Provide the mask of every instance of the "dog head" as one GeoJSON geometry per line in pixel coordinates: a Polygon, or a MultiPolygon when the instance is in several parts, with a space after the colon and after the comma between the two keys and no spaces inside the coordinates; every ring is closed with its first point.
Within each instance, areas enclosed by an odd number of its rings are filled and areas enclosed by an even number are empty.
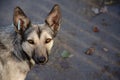
{"type": "Polygon", "coordinates": [[[60,26],[61,18],[60,8],[59,5],[56,4],[52,9],[45,20],[45,23],[43,24],[32,24],[28,17],[27,17],[23,11],[20,7],[16,7],[14,10],[13,20],[15,28],[15,30],[16,34],[20,36],[21,40],[20,41],[21,47],[22,49],[25,53],[30,59],[34,59],[32,60],[37,64],[43,64],[47,62],[48,60],[48,56],[50,52],[54,42],[54,38],[59,30],[60,26]]]}

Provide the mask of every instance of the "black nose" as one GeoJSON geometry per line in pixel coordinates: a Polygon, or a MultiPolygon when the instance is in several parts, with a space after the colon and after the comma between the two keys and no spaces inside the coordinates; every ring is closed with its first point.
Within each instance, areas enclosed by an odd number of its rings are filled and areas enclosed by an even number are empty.
{"type": "Polygon", "coordinates": [[[37,59],[39,63],[45,63],[46,59],[46,57],[42,56],[40,57],[37,58],[37,59]]]}
{"type": "Polygon", "coordinates": [[[42,56],[38,57],[39,56],[33,56],[33,58],[36,64],[43,64],[47,62],[47,61],[46,57],[42,56]]]}

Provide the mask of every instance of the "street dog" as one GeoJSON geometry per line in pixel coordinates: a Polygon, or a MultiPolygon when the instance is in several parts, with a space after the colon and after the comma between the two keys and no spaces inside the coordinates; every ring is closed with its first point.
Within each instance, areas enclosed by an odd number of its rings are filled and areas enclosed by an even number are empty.
{"type": "Polygon", "coordinates": [[[13,26],[11,27],[8,26],[8,27],[1,29],[0,34],[0,80],[25,80],[27,74],[31,68],[34,64],[43,64],[47,63],[50,51],[51,51],[54,41],[54,37],[55,39],[56,35],[60,28],[61,19],[61,15],[60,8],[58,4],[55,4],[45,20],[45,23],[43,24],[32,24],[30,20],[19,6],[14,9],[13,20],[13,26]],[[12,27],[12,31],[11,29],[12,27]]]}

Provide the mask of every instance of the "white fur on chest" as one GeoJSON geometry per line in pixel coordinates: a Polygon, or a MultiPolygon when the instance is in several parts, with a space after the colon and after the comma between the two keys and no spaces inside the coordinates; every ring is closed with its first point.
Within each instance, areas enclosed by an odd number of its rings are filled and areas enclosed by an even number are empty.
{"type": "Polygon", "coordinates": [[[11,60],[13,59],[7,58],[10,60],[8,62],[4,63],[4,65],[2,67],[2,72],[1,70],[2,74],[1,72],[2,76],[2,80],[25,80],[27,74],[29,70],[29,66],[25,61],[23,62],[18,62],[11,60]]]}

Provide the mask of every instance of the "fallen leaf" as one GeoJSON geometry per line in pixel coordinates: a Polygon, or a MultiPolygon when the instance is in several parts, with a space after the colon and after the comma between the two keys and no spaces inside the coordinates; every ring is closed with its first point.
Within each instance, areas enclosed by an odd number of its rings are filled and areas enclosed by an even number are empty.
{"type": "Polygon", "coordinates": [[[65,49],[61,54],[61,55],[63,58],[67,58],[70,57],[71,54],[67,51],[65,49]]]}
{"type": "Polygon", "coordinates": [[[104,4],[107,5],[111,5],[115,2],[112,0],[107,0],[109,1],[105,1],[104,4]]]}
{"type": "Polygon", "coordinates": [[[94,53],[95,52],[95,48],[92,47],[88,49],[85,53],[85,54],[90,55],[94,53]]]}
{"type": "Polygon", "coordinates": [[[94,26],[93,29],[94,32],[99,32],[99,30],[97,26],[94,26]]]}

